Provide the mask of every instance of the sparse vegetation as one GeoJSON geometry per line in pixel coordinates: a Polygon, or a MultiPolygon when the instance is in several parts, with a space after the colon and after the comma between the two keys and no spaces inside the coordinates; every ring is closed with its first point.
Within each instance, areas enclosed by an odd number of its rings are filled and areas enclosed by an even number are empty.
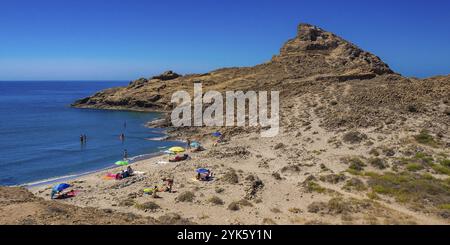
{"type": "Polygon", "coordinates": [[[278,208],[272,208],[270,211],[274,213],[281,213],[281,210],[278,208]]]}
{"type": "Polygon", "coordinates": [[[374,174],[370,175],[368,182],[369,185],[375,193],[394,197],[398,202],[407,203],[418,208],[429,208],[430,204],[435,207],[445,204],[450,203],[450,185],[445,181],[434,178],[427,175],[421,175],[413,173],[405,172],[398,174],[389,172],[384,174],[374,174]]]}
{"type": "Polygon", "coordinates": [[[283,180],[283,179],[279,173],[277,172],[275,172],[271,175],[277,180],[283,180]]]}
{"type": "Polygon", "coordinates": [[[264,225],[276,225],[276,222],[269,218],[264,218],[262,222],[264,225]]]}
{"type": "Polygon", "coordinates": [[[195,198],[195,194],[193,192],[189,191],[185,191],[185,192],[180,193],[176,199],[177,201],[182,202],[193,202],[194,198],[195,198]]]}
{"type": "Polygon", "coordinates": [[[135,204],[135,207],[140,210],[147,211],[154,211],[160,208],[160,206],[154,202],[153,202],[149,201],[151,202],[147,202],[140,204],[135,204]]]}
{"type": "Polygon", "coordinates": [[[281,172],[288,172],[297,173],[301,171],[301,167],[298,165],[287,165],[289,166],[284,166],[281,170],[281,172]]]}
{"type": "Polygon", "coordinates": [[[362,181],[358,178],[351,178],[351,179],[347,181],[343,188],[346,190],[351,190],[362,191],[367,189],[363,181],[362,181]]]}
{"type": "Polygon", "coordinates": [[[421,152],[417,152],[419,153],[416,153],[414,159],[421,161],[422,163],[427,165],[431,165],[434,161],[433,157],[421,152]]]}
{"type": "Polygon", "coordinates": [[[333,183],[331,184],[336,184],[346,180],[347,177],[343,174],[330,174],[328,175],[322,176],[321,175],[319,179],[324,182],[333,183]]]}
{"type": "Polygon", "coordinates": [[[228,205],[228,209],[232,211],[236,211],[240,210],[240,207],[238,202],[232,202],[228,205]]]}
{"type": "Polygon", "coordinates": [[[364,134],[356,131],[352,131],[345,134],[344,134],[342,139],[345,143],[354,144],[358,144],[362,142],[363,140],[367,139],[367,135],[364,134]]]}
{"type": "Polygon", "coordinates": [[[379,158],[370,158],[368,162],[369,162],[370,165],[381,170],[387,168],[387,165],[383,159],[379,158]]]}
{"type": "Polygon", "coordinates": [[[212,196],[212,197],[208,199],[208,202],[215,205],[224,205],[224,201],[220,198],[216,196],[212,196]]]}
{"type": "Polygon", "coordinates": [[[328,202],[314,202],[308,205],[308,212],[315,213],[335,215],[339,214],[344,215],[351,213],[359,212],[362,210],[366,210],[372,207],[371,201],[361,201],[353,199],[347,200],[339,197],[330,199],[328,202]]]}
{"type": "Polygon", "coordinates": [[[292,213],[298,214],[303,212],[301,209],[293,207],[294,208],[289,208],[288,211],[292,213]]]}
{"type": "Polygon", "coordinates": [[[119,202],[119,206],[127,207],[131,207],[131,206],[135,205],[135,201],[133,199],[129,198],[122,200],[119,202]]]}
{"type": "Polygon", "coordinates": [[[409,163],[406,165],[406,169],[413,172],[419,171],[425,168],[424,167],[424,166],[418,163],[409,163]]]}
{"type": "Polygon", "coordinates": [[[175,213],[167,213],[169,214],[165,214],[159,217],[159,219],[158,219],[161,224],[170,225],[175,225],[190,224],[189,220],[186,219],[181,217],[179,214],[175,213]]]}
{"type": "Polygon", "coordinates": [[[378,150],[374,148],[372,148],[369,152],[370,155],[376,156],[376,157],[380,155],[380,154],[378,150]]]}
{"type": "Polygon", "coordinates": [[[443,165],[435,164],[433,165],[432,166],[433,170],[440,174],[443,174],[450,175],[450,168],[443,165]]]}
{"type": "Polygon", "coordinates": [[[438,142],[436,141],[432,135],[431,136],[427,130],[422,130],[418,135],[414,136],[415,140],[419,143],[424,145],[428,145],[433,147],[437,147],[438,146],[438,142]]]}
{"type": "Polygon", "coordinates": [[[396,154],[394,149],[392,148],[387,147],[383,147],[382,150],[383,154],[387,157],[391,157],[395,155],[396,154]]]}
{"type": "Polygon", "coordinates": [[[304,182],[304,184],[306,191],[311,192],[324,193],[326,190],[327,189],[321,186],[317,183],[314,181],[308,181],[304,182]]]}
{"type": "Polygon", "coordinates": [[[224,188],[220,187],[216,187],[215,190],[215,192],[219,194],[224,192],[226,190],[224,188]]]}
{"type": "Polygon", "coordinates": [[[276,150],[284,148],[286,146],[282,143],[277,143],[273,148],[276,150]]]}
{"type": "Polygon", "coordinates": [[[240,205],[246,207],[252,207],[253,205],[252,203],[245,199],[241,199],[238,203],[240,205]]]}
{"type": "Polygon", "coordinates": [[[349,160],[350,165],[349,168],[357,171],[361,171],[364,170],[365,165],[366,166],[363,161],[358,158],[354,157],[349,160]]]}
{"type": "Polygon", "coordinates": [[[440,163],[442,166],[450,168],[450,159],[442,159],[440,162],[440,163]]]}
{"type": "Polygon", "coordinates": [[[222,180],[225,181],[226,183],[233,184],[237,184],[239,181],[239,177],[234,169],[230,169],[223,175],[222,180]]]}

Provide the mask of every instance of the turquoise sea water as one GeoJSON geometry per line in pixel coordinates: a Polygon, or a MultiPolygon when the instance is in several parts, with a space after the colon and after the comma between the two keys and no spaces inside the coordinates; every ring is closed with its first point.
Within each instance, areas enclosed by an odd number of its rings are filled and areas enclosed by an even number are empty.
{"type": "Polygon", "coordinates": [[[70,104],[77,99],[90,95],[102,89],[118,86],[125,86],[128,82],[36,82],[0,82],[0,185],[19,185],[51,178],[89,172],[113,166],[113,163],[122,158],[124,149],[128,151],[128,156],[135,156],[160,152],[163,148],[179,144],[178,142],[147,140],[164,137],[162,130],[145,128],[144,123],[156,118],[160,115],[153,113],[80,109],[71,108],[70,104]],[[88,142],[84,145],[80,143],[80,134],[86,134],[88,142]],[[125,139],[122,143],[119,137],[121,133],[125,133],[125,139]]]}

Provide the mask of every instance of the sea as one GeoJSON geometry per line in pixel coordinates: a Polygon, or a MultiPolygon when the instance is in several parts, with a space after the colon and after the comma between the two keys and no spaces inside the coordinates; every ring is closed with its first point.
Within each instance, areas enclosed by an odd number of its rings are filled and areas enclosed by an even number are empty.
{"type": "Polygon", "coordinates": [[[145,123],[160,117],[160,113],[86,109],[80,109],[69,107],[76,100],[91,95],[103,89],[127,85],[126,81],[97,82],[99,81],[0,81],[0,186],[33,185],[60,180],[113,167],[116,161],[122,160],[125,149],[131,159],[130,164],[133,160],[147,158],[159,154],[167,148],[181,144],[180,142],[164,140],[165,134],[164,129],[152,129],[145,127],[145,123]],[[82,144],[79,135],[86,135],[86,142],[82,144]],[[119,137],[124,134],[124,141],[119,137]]]}

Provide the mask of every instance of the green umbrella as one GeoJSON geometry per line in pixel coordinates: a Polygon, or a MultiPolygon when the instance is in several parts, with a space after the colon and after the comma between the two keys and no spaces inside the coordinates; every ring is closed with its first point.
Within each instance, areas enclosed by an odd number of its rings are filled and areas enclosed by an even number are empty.
{"type": "Polygon", "coordinates": [[[114,164],[121,166],[127,165],[130,163],[127,161],[118,161],[114,164]]]}

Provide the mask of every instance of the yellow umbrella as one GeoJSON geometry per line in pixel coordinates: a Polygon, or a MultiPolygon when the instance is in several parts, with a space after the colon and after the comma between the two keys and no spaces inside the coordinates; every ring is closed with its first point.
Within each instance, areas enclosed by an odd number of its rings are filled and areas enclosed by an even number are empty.
{"type": "Polygon", "coordinates": [[[172,147],[168,150],[175,153],[180,153],[185,151],[186,150],[182,147],[172,147]]]}

